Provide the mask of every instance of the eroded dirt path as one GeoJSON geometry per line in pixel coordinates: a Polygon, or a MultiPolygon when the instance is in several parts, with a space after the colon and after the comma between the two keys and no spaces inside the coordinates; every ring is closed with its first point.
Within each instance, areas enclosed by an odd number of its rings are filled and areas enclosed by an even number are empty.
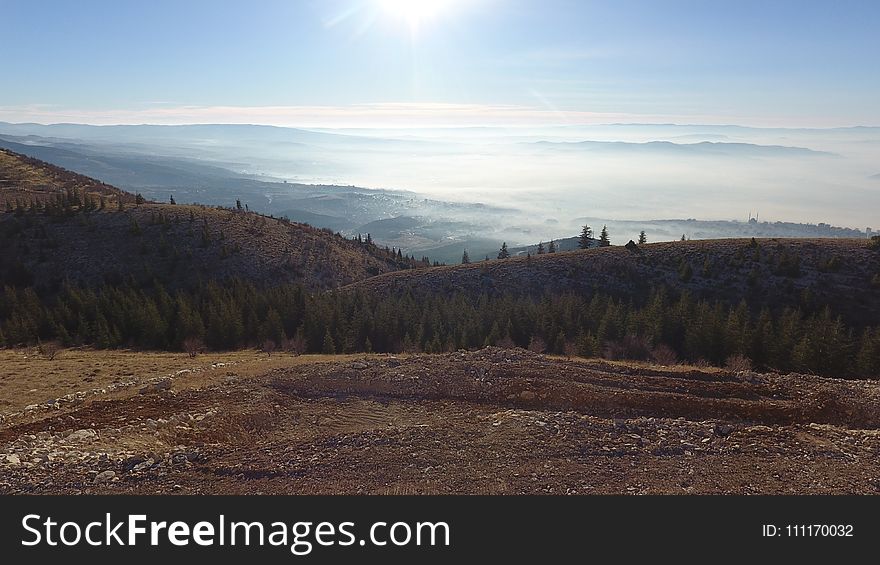
{"type": "Polygon", "coordinates": [[[601,493],[880,493],[880,384],[790,375],[782,376],[620,366],[608,363],[551,359],[522,351],[490,348],[477,352],[398,358],[387,356],[292,364],[241,375],[229,366],[220,381],[205,380],[200,386],[157,387],[6,420],[0,426],[0,493],[365,493],[388,494],[437,493],[511,494],[526,493],[582,494],[601,493]]]}

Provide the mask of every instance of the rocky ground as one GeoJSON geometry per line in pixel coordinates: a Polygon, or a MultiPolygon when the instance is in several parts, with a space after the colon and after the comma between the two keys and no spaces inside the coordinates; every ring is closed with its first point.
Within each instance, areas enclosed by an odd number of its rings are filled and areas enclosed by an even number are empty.
{"type": "Polygon", "coordinates": [[[289,363],[274,361],[257,371],[242,358],[231,364],[165,375],[65,397],[3,413],[0,423],[0,493],[176,493],[237,494],[364,493],[387,494],[434,493],[514,494],[683,493],[880,493],[880,382],[855,382],[798,375],[769,375],[683,368],[645,367],[596,361],[555,359],[522,351],[488,348],[481,351],[431,355],[323,359],[305,357],[289,363]]]}

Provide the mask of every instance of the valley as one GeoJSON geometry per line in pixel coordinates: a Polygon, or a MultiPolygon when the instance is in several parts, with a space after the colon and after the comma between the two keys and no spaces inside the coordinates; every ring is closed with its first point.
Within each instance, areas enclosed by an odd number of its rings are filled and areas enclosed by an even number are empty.
{"type": "MultiPolygon", "coordinates": [[[[4,149],[0,153],[7,206],[0,216],[0,345],[0,494],[877,494],[880,333],[876,326],[880,288],[880,244],[877,240],[760,238],[680,241],[566,251],[442,267],[362,239],[255,212],[237,202],[224,207],[156,201],[4,149]]],[[[407,229],[416,225],[399,219],[394,228],[407,229]]]]}

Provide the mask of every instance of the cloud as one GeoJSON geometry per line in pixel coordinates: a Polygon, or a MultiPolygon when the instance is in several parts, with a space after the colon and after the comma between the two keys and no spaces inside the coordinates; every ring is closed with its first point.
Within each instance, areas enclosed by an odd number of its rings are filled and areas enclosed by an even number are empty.
{"type": "Polygon", "coordinates": [[[83,109],[46,105],[0,106],[0,121],[14,122],[112,124],[258,124],[297,127],[442,127],[583,125],[616,122],[667,123],[678,118],[692,121],[693,117],[576,111],[513,105],[458,104],[442,103],[396,103],[361,104],[342,106],[210,106],[149,104],[142,108],[130,109],[83,109]]]}

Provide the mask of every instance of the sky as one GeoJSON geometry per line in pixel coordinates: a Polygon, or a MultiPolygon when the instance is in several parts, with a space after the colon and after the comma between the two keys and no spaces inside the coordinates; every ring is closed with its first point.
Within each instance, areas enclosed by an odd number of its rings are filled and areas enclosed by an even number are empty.
{"type": "Polygon", "coordinates": [[[530,0],[405,0],[98,1],[0,0],[0,30],[4,54],[0,68],[0,121],[107,123],[255,123],[292,126],[339,127],[590,124],[595,123],[698,123],[804,127],[880,125],[880,1],[866,1],[530,0]]]}

